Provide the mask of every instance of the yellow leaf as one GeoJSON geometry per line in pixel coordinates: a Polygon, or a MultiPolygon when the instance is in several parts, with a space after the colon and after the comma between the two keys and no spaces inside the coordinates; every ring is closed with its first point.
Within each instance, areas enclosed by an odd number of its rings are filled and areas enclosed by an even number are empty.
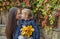
{"type": "Polygon", "coordinates": [[[32,25],[28,26],[23,26],[21,29],[22,32],[21,33],[22,36],[25,36],[30,37],[32,34],[34,30],[34,27],[33,29],[32,25]]]}

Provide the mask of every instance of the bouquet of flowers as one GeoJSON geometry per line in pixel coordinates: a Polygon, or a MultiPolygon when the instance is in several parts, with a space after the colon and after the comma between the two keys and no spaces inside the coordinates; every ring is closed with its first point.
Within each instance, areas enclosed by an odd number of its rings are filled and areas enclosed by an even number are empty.
{"type": "Polygon", "coordinates": [[[29,26],[24,26],[20,29],[22,37],[23,36],[30,37],[34,31],[34,29],[31,25],[29,26]]]}

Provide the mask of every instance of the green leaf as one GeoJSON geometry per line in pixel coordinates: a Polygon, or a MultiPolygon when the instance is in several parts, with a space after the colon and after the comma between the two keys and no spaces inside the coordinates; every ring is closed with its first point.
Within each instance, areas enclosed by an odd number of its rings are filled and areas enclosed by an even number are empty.
{"type": "Polygon", "coordinates": [[[21,3],[20,3],[22,7],[26,7],[26,6],[23,2],[21,3]]]}
{"type": "Polygon", "coordinates": [[[4,1],[2,0],[0,0],[0,1],[4,1]]]}

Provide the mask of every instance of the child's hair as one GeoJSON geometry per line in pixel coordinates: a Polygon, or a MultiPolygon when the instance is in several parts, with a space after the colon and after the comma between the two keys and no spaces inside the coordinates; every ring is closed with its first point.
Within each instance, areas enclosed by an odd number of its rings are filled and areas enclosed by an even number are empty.
{"type": "Polygon", "coordinates": [[[30,12],[29,13],[28,18],[33,18],[33,15],[31,10],[26,8],[25,7],[22,11],[22,13],[30,12]]]}

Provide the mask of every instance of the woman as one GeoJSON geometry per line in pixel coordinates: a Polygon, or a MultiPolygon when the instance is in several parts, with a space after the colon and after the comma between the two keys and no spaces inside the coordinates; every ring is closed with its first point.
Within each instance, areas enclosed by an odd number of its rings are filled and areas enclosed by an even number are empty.
{"type": "Polygon", "coordinates": [[[16,8],[17,7],[12,7],[9,11],[8,20],[6,28],[6,33],[7,39],[13,39],[13,34],[15,30],[15,28],[17,25],[17,20],[21,19],[20,18],[20,9],[16,8]]]}

